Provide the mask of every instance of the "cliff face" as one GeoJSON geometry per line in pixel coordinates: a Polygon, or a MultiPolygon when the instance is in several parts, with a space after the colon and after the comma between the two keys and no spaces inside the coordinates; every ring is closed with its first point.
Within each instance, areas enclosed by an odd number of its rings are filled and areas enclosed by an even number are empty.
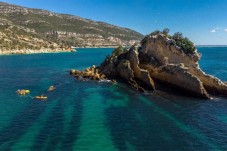
{"type": "MultiPolygon", "coordinates": [[[[157,71],[154,73],[150,72],[151,76],[155,78],[175,85],[179,87],[182,87],[188,90],[192,90],[194,92],[198,92],[198,89],[200,89],[202,94],[207,94],[207,92],[211,94],[216,94],[227,95],[227,86],[220,80],[212,76],[205,74],[200,68],[198,62],[201,55],[196,51],[192,54],[185,54],[181,49],[176,46],[172,45],[173,44],[168,42],[171,41],[165,35],[159,34],[159,35],[151,36],[147,39],[147,43],[142,46],[143,48],[142,56],[153,58],[159,63],[159,67],[155,69],[150,66],[142,66],[153,71],[157,71]],[[169,75],[164,77],[162,77],[163,74],[159,71],[164,69],[166,71],[170,68],[170,66],[174,67],[175,71],[170,70],[173,76],[169,75]],[[157,72],[159,74],[154,74],[157,72]],[[184,78],[182,77],[187,76],[184,78]],[[192,89],[195,88],[195,90],[192,89]]],[[[166,74],[168,72],[163,72],[166,74]]],[[[140,59],[143,60],[143,58],[140,59]]]]}
{"type": "Polygon", "coordinates": [[[198,62],[200,58],[200,55],[199,55],[196,50],[193,54],[185,54],[182,49],[172,43],[172,39],[169,39],[166,35],[162,34],[157,34],[159,35],[152,35],[146,38],[147,42],[142,45],[143,50],[143,54],[144,54],[148,57],[152,57],[156,59],[159,63],[160,65],[171,64],[178,64],[182,63],[187,65],[189,67],[196,67],[198,66],[198,62]]]}
{"type": "Polygon", "coordinates": [[[44,10],[36,9],[32,9],[15,5],[0,2],[0,53],[13,53],[18,51],[16,50],[31,50],[60,49],[64,49],[72,46],[81,47],[97,47],[101,46],[106,47],[122,45],[129,45],[142,39],[143,35],[135,31],[129,29],[116,26],[102,22],[98,22],[76,16],[56,13],[44,10]]]}
{"type": "Polygon", "coordinates": [[[227,95],[227,85],[222,82],[218,79],[212,76],[205,74],[200,68],[198,62],[200,59],[201,54],[198,54],[196,49],[191,49],[194,51],[187,51],[177,45],[175,40],[171,37],[160,33],[158,34],[148,36],[141,42],[142,44],[138,50],[134,45],[128,50],[122,47],[115,49],[111,56],[106,58],[104,62],[97,68],[100,74],[104,74],[107,78],[122,79],[128,83],[133,87],[139,90],[143,91],[152,90],[156,90],[156,84],[162,83],[162,85],[168,86],[172,87],[192,96],[204,98],[210,98],[210,94],[227,95]]]}

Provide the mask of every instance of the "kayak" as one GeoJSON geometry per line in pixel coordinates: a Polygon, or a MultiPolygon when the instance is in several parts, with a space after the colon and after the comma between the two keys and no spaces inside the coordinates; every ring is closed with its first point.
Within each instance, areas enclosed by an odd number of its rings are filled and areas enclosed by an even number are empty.
{"type": "Polygon", "coordinates": [[[20,95],[25,95],[30,93],[30,90],[26,90],[22,89],[23,90],[17,90],[16,93],[18,93],[20,95]]]}
{"type": "Polygon", "coordinates": [[[56,88],[54,86],[50,86],[48,90],[48,91],[52,91],[56,88]]]}
{"type": "Polygon", "coordinates": [[[35,96],[35,99],[44,100],[48,98],[45,96],[35,96]]]}

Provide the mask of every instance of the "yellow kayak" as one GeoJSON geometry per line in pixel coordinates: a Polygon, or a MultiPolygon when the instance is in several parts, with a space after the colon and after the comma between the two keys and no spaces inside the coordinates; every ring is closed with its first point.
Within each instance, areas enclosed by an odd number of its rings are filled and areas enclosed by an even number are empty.
{"type": "Polygon", "coordinates": [[[35,96],[35,99],[44,100],[48,98],[45,96],[35,96]]]}
{"type": "Polygon", "coordinates": [[[54,91],[52,90],[57,89],[53,86],[50,86],[48,90],[49,91],[54,91]]]}

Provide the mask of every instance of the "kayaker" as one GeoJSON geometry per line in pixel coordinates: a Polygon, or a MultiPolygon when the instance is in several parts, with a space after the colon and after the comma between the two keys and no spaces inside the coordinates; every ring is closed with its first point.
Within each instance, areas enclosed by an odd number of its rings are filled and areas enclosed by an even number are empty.
{"type": "Polygon", "coordinates": [[[49,91],[54,91],[52,90],[57,89],[53,86],[50,86],[48,90],[49,91]]]}

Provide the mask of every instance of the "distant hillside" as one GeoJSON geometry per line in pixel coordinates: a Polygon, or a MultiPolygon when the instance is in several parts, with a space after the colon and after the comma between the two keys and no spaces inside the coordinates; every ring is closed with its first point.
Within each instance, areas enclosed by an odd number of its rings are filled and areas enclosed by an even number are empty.
{"type": "Polygon", "coordinates": [[[105,46],[124,45],[128,45],[142,39],[143,35],[133,30],[112,25],[102,22],[97,22],[87,19],[81,18],[77,16],[70,15],[64,14],[59,14],[44,10],[38,9],[32,9],[0,2],[0,52],[18,50],[28,49],[32,50],[47,49],[64,49],[68,48],[72,46],[81,47],[86,46],[90,47],[95,46],[105,46]]]}

